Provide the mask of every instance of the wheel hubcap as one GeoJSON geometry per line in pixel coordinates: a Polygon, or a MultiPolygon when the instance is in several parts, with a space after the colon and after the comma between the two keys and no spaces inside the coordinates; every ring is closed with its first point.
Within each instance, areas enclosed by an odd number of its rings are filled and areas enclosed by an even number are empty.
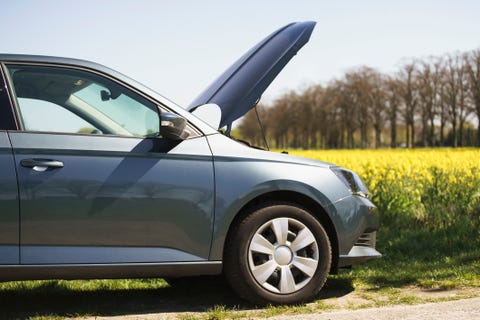
{"type": "Polygon", "coordinates": [[[262,225],[254,234],[250,242],[248,250],[248,264],[251,272],[256,281],[263,287],[268,290],[275,293],[286,294],[292,293],[299,290],[309,283],[316,271],[318,264],[318,246],[315,238],[313,234],[304,224],[297,220],[292,218],[276,218],[262,225]]]}
{"type": "Polygon", "coordinates": [[[292,253],[288,246],[278,246],[274,251],[274,258],[277,264],[280,265],[287,265],[291,262],[292,258],[292,253]]]}

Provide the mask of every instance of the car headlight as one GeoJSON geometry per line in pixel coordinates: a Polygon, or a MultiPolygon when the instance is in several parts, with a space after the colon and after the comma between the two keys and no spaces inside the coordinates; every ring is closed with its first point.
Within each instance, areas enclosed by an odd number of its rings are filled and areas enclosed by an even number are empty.
{"type": "Polygon", "coordinates": [[[367,187],[358,174],[344,168],[336,167],[329,168],[334,172],[336,176],[340,179],[353,194],[361,196],[368,198],[369,192],[367,187]]]}

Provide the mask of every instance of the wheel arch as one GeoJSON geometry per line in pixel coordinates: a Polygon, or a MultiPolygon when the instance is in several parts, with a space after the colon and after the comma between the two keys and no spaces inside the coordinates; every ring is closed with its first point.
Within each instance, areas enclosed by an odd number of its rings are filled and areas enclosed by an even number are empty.
{"type": "Polygon", "coordinates": [[[260,207],[262,203],[275,201],[279,201],[294,204],[304,208],[311,212],[316,219],[322,224],[330,240],[332,252],[332,260],[330,273],[336,273],[338,264],[339,252],[337,232],[335,227],[331,219],[325,209],[317,202],[311,198],[301,193],[293,191],[272,191],[258,196],[252,199],[242,207],[232,221],[229,227],[223,248],[223,256],[225,253],[226,244],[230,239],[232,231],[237,224],[256,207],[260,207]]]}

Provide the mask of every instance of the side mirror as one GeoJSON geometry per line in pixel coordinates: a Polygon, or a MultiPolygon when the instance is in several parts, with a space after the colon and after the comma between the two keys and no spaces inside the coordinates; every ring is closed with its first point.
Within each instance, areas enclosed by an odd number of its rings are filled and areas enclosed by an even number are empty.
{"type": "Polygon", "coordinates": [[[175,140],[183,140],[187,138],[189,134],[185,129],[188,121],[184,118],[176,114],[167,112],[162,112],[160,115],[160,134],[164,137],[168,139],[175,140]]]}

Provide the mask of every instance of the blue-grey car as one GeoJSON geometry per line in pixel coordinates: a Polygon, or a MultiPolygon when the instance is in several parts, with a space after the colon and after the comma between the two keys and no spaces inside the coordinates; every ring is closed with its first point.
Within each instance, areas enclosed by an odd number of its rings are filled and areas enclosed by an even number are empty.
{"type": "Polygon", "coordinates": [[[224,274],[231,287],[242,297],[256,303],[295,303],[312,299],[320,290],[330,272],[381,256],[375,249],[375,237],[378,224],[376,209],[368,198],[368,191],[359,176],[351,171],[331,164],[253,148],[228,136],[233,122],[250,110],[279,72],[309,39],[315,22],[291,23],[273,33],[247,52],[186,108],[182,108],[149,89],[119,73],[95,63],[73,59],[41,56],[0,54],[0,280],[164,277],[171,280],[191,276],[224,274]]]}

